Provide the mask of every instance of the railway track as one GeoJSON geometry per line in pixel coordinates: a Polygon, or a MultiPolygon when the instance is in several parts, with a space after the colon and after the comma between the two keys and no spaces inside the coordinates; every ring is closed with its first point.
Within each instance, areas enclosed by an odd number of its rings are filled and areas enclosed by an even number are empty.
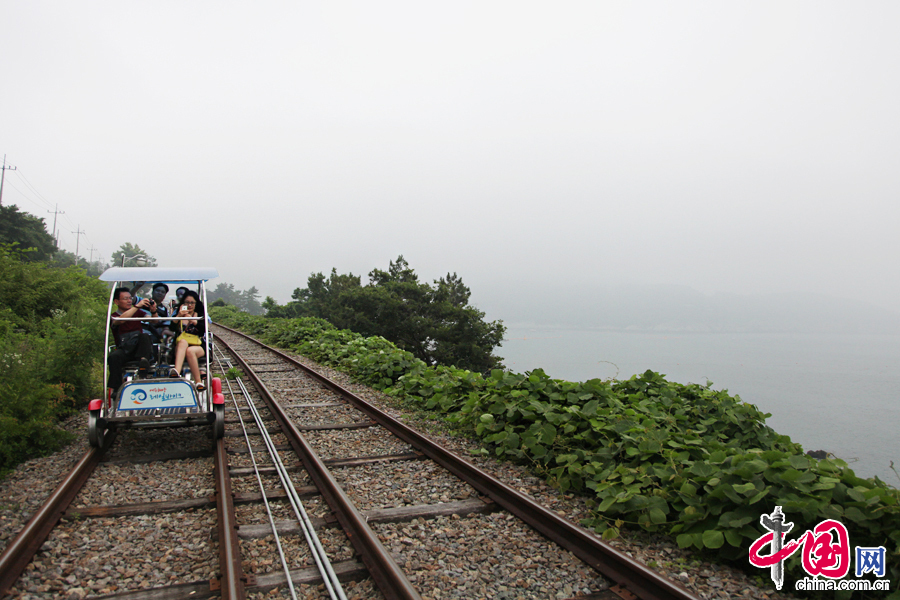
{"type": "Polygon", "coordinates": [[[484,472],[288,356],[233,331],[216,327],[216,372],[241,372],[241,378],[223,378],[227,409],[224,438],[214,443],[208,429],[111,431],[104,448],[85,454],[80,475],[70,475],[0,558],[0,591],[11,590],[15,598],[63,597],[88,579],[92,584],[73,597],[164,598],[495,598],[690,599],[693,595],[484,472]],[[156,541],[150,548],[131,553],[161,564],[159,577],[138,577],[110,556],[148,537],[156,541]],[[148,470],[184,471],[183,487],[170,486],[163,498],[142,493],[148,470]],[[56,573],[42,556],[41,548],[56,548],[76,540],[82,545],[72,549],[72,573],[56,573]],[[179,530],[193,532],[188,553],[179,530]],[[85,546],[90,558],[77,557],[85,546]]]}
{"type": "Polygon", "coordinates": [[[210,587],[209,581],[216,578],[218,566],[209,530],[217,524],[213,472],[213,445],[208,429],[110,431],[102,448],[90,448],[0,557],[0,590],[17,598],[76,598],[131,589],[169,587],[174,580],[184,588],[210,587]]]}

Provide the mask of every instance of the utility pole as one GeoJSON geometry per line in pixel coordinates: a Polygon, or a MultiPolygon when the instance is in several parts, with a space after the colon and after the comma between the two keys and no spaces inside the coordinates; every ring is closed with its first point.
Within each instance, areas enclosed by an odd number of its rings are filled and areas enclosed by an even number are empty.
{"type": "Polygon", "coordinates": [[[57,220],[57,215],[66,213],[58,210],[58,203],[54,211],[48,211],[46,212],[54,214],[53,235],[55,242],[56,247],[58,250],[58,233],[56,228],[57,220]]]}
{"type": "Polygon", "coordinates": [[[2,206],[2,200],[3,182],[5,178],[5,170],[17,170],[17,167],[11,167],[13,166],[7,167],[6,164],[6,154],[4,154],[3,164],[2,169],[0,172],[0,206],[2,206]]]}
{"type": "Polygon", "coordinates": [[[86,272],[89,273],[91,268],[93,264],[93,253],[97,250],[95,247],[91,246],[89,249],[90,253],[90,260],[87,267],[86,272]]]}
{"type": "Polygon", "coordinates": [[[75,265],[77,265],[79,250],[80,235],[84,235],[86,233],[80,229],[80,223],[77,231],[72,233],[76,234],[76,246],[75,261],[75,265]]]}

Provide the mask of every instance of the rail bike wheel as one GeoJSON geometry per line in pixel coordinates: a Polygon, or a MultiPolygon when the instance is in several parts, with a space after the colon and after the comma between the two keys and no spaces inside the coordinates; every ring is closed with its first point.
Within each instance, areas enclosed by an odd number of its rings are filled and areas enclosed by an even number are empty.
{"type": "Polygon", "coordinates": [[[224,404],[216,404],[214,407],[214,412],[215,418],[213,426],[214,439],[220,439],[224,437],[225,429],[225,415],[224,404]]]}
{"type": "Polygon", "coordinates": [[[91,446],[99,448],[103,446],[105,435],[105,424],[103,424],[100,415],[100,410],[89,410],[88,425],[88,438],[91,446]]]}

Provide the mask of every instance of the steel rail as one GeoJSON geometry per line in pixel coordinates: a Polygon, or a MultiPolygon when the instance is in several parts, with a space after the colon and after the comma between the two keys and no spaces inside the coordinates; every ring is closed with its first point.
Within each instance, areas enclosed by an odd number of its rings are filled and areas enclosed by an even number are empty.
{"type": "MultiPolygon", "coordinates": [[[[283,570],[286,576],[291,598],[297,600],[296,592],[290,572],[286,557],[284,553],[266,492],[262,483],[254,452],[250,443],[247,433],[247,429],[243,418],[240,413],[240,408],[237,402],[236,395],[229,380],[225,379],[226,383],[239,420],[250,455],[258,484],[274,536],[283,570]]],[[[215,359],[218,363],[220,368],[223,372],[221,359],[216,355],[215,359]]],[[[249,402],[249,396],[243,388],[241,392],[249,402]]],[[[220,355],[222,354],[220,350],[216,349],[220,355]]],[[[229,366],[232,364],[228,361],[229,366]]]]}
{"type": "MultiPolygon", "coordinates": [[[[280,480],[287,494],[288,499],[297,518],[316,564],[330,597],[334,600],[348,600],[331,562],[326,553],[316,533],[311,520],[288,473],[288,471],[265,426],[262,419],[242,381],[237,379],[246,396],[258,429],[264,440],[280,480]]],[[[273,532],[278,531],[273,520],[271,524],[273,532]]],[[[245,433],[245,438],[249,449],[251,444],[245,433]]]]}
{"type": "Polygon", "coordinates": [[[113,442],[117,431],[113,428],[107,433],[102,448],[92,448],[82,457],[65,478],[35,513],[16,537],[7,547],[0,557],[0,598],[8,592],[33,558],[99,463],[103,455],[113,442]]]}
{"type": "Polygon", "coordinates": [[[502,482],[372,405],[345,388],[284,353],[234,329],[216,323],[215,325],[256,343],[299,368],[347,399],[376,422],[401,439],[420,450],[427,456],[471,485],[482,494],[492,499],[500,506],[521,519],[544,536],[571,552],[584,562],[631,593],[645,600],[700,600],[680,584],[668,579],[616,549],[502,482]]]}
{"type": "MultiPolygon", "coordinates": [[[[277,473],[300,525],[317,567],[332,600],[347,600],[346,595],[309,518],[278,451],[273,442],[260,414],[242,380],[238,378],[237,383],[244,398],[276,468],[277,473]]],[[[297,596],[272,512],[260,474],[253,447],[250,442],[244,418],[238,409],[237,413],[255,472],[261,495],[264,502],[292,598],[296,600],[297,596]]],[[[230,382],[226,380],[235,408],[239,409],[236,396],[230,382]]],[[[216,355],[216,360],[221,367],[222,360],[216,355]]]]}
{"type": "Polygon", "coordinates": [[[327,468],[258,376],[240,355],[229,346],[221,337],[217,337],[217,343],[230,350],[246,375],[255,385],[293,448],[302,461],[307,473],[335,514],[338,521],[350,540],[379,589],[387,600],[422,600],[420,595],[382,544],[327,468]]]}
{"type": "Polygon", "coordinates": [[[215,440],[215,463],[217,526],[219,544],[219,562],[222,579],[220,583],[222,600],[242,600],[246,598],[245,583],[246,577],[243,573],[240,546],[237,534],[237,525],[235,507],[224,437],[215,440]]]}

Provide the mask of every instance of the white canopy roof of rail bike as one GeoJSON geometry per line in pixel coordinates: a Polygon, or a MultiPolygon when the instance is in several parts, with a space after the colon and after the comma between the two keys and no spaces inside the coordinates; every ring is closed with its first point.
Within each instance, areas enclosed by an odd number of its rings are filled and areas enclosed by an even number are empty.
{"type": "Polygon", "coordinates": [[[196,281],[205,281],[219,277],[217,269],[210,267],[110,267],[98,278],[102,281],[113,282],[127,281],[160,282],[196,281]]]}

